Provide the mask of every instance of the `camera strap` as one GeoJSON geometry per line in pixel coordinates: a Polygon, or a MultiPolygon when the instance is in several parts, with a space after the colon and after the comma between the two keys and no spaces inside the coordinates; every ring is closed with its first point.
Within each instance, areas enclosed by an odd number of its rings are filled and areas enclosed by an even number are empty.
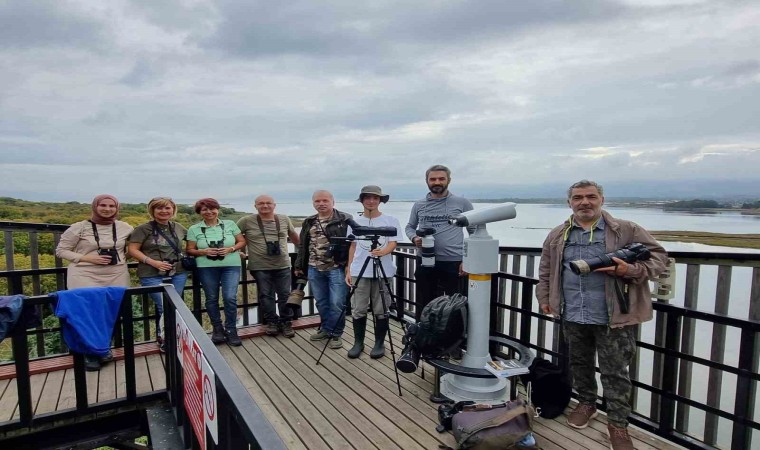
{"type": "MultiPolygon", "coordinates": [[[[224,224],[220,219],[219,224],[219,225],[221,229],[221,242],[223,243],[225,238],[224,233],[224,224]]],[[[206,235],[206,231],[208,227],[201,227],[201,233],[203,234],[205,241],[206,239],[207,244],[209,244],[209,241],[206,235]]]]}
{"type": "MultiPolygon", "coordinates": [[[[266,236],[262,219],[261,219],[260,215],[257,215],[257,222],[265,242],[268,242],[266,236]]],[[[274,242],[278,242],[279,240],[280,226],[280,222],[277,216],[275,214],[274,218],[276,230],[276,238],[274,242]]]]}
{"type": "MultiPolygon", "coordinates": [[[[99,249],[101,249],[99,235],[96,224],[93,221],[89,220],[91,224],[95,241],[98,248],[99,249]]],[[[115,250],[117,239],[116,227],[115,220],[112,224],[113,243],[114,243],[112,248],[114,248],[115,250]]]]}
{"type": "Polygon", "coordinates": [[[178,245],[179,239],[171,225],[171,221],[169,224],[169,230],[173,240],[166,236],[155,221],[151,221],[154,233],[159,235],[163,237],[166,241],[172,248],[178,257],[184,256],[178,245]]]}

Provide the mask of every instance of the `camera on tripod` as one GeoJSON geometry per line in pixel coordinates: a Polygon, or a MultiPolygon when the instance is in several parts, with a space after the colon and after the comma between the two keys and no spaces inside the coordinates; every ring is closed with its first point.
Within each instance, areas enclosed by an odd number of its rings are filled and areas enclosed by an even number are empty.
{"type": "Polygon", "coordinates": [[[107,248],[109,249],[98,248],[97,253],[101,256],[109,256],[111,259],[108,265],[116,265],[119,260],[118,251],[114,248],[107,248]]]}
{"type": "Polygon", "coordinates": [[[612,258],[616,257],[628,263],[633,263],[639,261],[644,261],[651,258],[651,253],[647,247],[640,243],[632,243],[612,252],[585,260],[576,260],[569,263],[572,271],[576,274],[586,274],[600,268],[613,266],[617,264],[612,258]]]}
{"type": "Polygon", "coordinates": [[[416,235],[422,239],[420,255],[421,257],[421,265],[424,267],[435,267],[435,250],[434,246],[435,240],[434,235],[436,231],[434,228],[421,228],[416,231],[416,235]]]}
{"type": "MultiPolygon", "coordinates": [[[[220,241],[208,241],[208,248],[214,248],[218,249],[223,248],[223,240],[218,240],[220,241]]],[[[213,261],[222,260],[225,258],[225,255],[209,255],[206,257],[210,260],[215,260],[213,261]]]]}

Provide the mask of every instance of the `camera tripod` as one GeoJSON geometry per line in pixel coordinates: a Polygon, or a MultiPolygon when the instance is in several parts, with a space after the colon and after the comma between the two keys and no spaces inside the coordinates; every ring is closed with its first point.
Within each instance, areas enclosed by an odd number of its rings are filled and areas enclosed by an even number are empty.
{"type": "MultiPolygon", "coordinates": [[[[380,301],[383,307],[383,316],[389,319],[390,310],[385,300],[386,292],[389,297],[392,292],[389,281],[386,274],[379,257],[370,254],[365,260],[357,277],[344,301],[343,306],[336,322],[336,324],[341,322],[346,317],[346,309],[358,286],[365,279],[363,276],[371,260],[372,263],[372,278],[367,278],[365,283],[369,283],[373,280],[381,280],[379,286],[379,293],[380,301]]],[[[388,327],[387,336],[395,374],[399,396],[402,396],[398,371],[396,365],[395,350],[390,327],[388,327]]],[[[379,236],[374,235],[361,238],[354,238],[349,240],[366,240],[371,242],[370,252],[379,247],[379,236]]],[[[333,337],[335,337],[334,330],[328,333],[328,338],[325,343],[316,364],[319,365],[321,359],[324,354],[326,349],[333,337]]],[[[376,319],[373,313],[373,319],[376,325],[376,319]]],[[[370,309],[373,308],[370,301],[370,309]]],[[[351,270],[347,266],[346,270],[351,270]]]]}

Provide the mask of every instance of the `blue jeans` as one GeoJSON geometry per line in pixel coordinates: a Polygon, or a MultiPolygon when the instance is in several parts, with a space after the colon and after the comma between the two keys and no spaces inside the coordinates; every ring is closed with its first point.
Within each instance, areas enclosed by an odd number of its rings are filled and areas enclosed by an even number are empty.
{"type": "Polygon", "coordinates": [[[256,281],[260,316],[262,323],[278,323],[280,318],[284,321],[290,321],[292,318],[292,310],[285,306],[291,291],[291,277],[290,268],[284,268],[282,269],[260,270],[250,271],[256,281]],[[279,319],[278,317],[277,310],[279,310],[279,319]]]}
{"type": "MultiPolygon", "coordinates": [[[[157,336],[162,336],[162,331],[161,318],[163,314],[163,295],[157,292],[149,294],[149,295],[156,305],[156,332],[157,336]]],[[[183,272],[171,276],[171,281],[178,294],[182,297],[188,276],[188,272],[183,272]]],[[[143,286],[156,286],[162,283],[162,280],[167,277],[157,276],[151,277],[140,277],[140,284],[143,286]]]]}
{"type": "Polygon", "coordinates": [[[214,327],[222,325],[219,304],[219,290],[221,286],[225,317],[224,328],[229,331],[235,330],[237,321],[237,294],[240,275],[240,266],[227,266],[225,267],[205,267],[197,269],[198,279],[202,286],[205,296],[205,306],[211,322],[214,327]]]}
{"type": "Polygon", "coordinates": [[[345,323],[345,314],[342,315],[348,291],[348,287],[345,281],[345,275],[344,268],[340,267],[327,271],[318,271],[314,266],[309,266],[308,271],[308,279],[311,292],[315,299],[321,321],[321,329],[326,332],[336,336],[342,335],[345,323]]]}

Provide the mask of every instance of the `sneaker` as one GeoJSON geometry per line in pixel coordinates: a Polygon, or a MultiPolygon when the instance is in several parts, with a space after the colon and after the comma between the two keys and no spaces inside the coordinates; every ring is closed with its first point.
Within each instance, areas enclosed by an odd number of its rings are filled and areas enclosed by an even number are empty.
{"type": "Polygon", "coordinates": [[[222,326],[218,325],[213,327],[212,336],[211,334],[211,339],[214,344],[218,344],[226,342],[226,338],[224,330],[222,326]]]}
{"type": "Polygon", "coordinates": [[[341,336],[336,336],[332,338],[331,338],[328,346],[332,349],[338,349],[342,348],[342,340],[341,336]]]}
{"type": "Polygon", "coordinates": [[[579,403],[569,416],[567,420],[567,424],[572,427],[578,429],[583,429],[587,427],[591,419],[597,417],[598,413],[595,405],[584,403],[579,403]]]}
{"type": "Polygon", "coordinates": [[[233,329],[228,331],[226,336],[227,340],[227,343],[232,346],[241,346],[242,342],[240,338],[237,333],[237,329],[233,329]]]}
{"type": "Polygon", "coordinates": [[[311,335],[309,339],[312,341],[320,341],[329,338],[329,334],[322,330],[319,330],[319,332],[315,334],[311,335]]]}
{"type": "Polygon", "coordinates": [[[295,332],[290,321],[286,322],[282,325],[282,333],[284,337],[288,338],[292,338],[295,336],[295,332]]]}
{"type": "Polygon", "coordinates": [[[617,427],[611,424],[607,425],[610,442],[610,449],[615,450],[634,450],[633,444],[626,427],[617,427]]]}
{"type": "Polygon", "coordinates": [[[269,336],[274,336],[278,335],[280,330],[279,329],[278,324],[274,322],[269,322],[265,331],[265,334],[269,336]]]}

